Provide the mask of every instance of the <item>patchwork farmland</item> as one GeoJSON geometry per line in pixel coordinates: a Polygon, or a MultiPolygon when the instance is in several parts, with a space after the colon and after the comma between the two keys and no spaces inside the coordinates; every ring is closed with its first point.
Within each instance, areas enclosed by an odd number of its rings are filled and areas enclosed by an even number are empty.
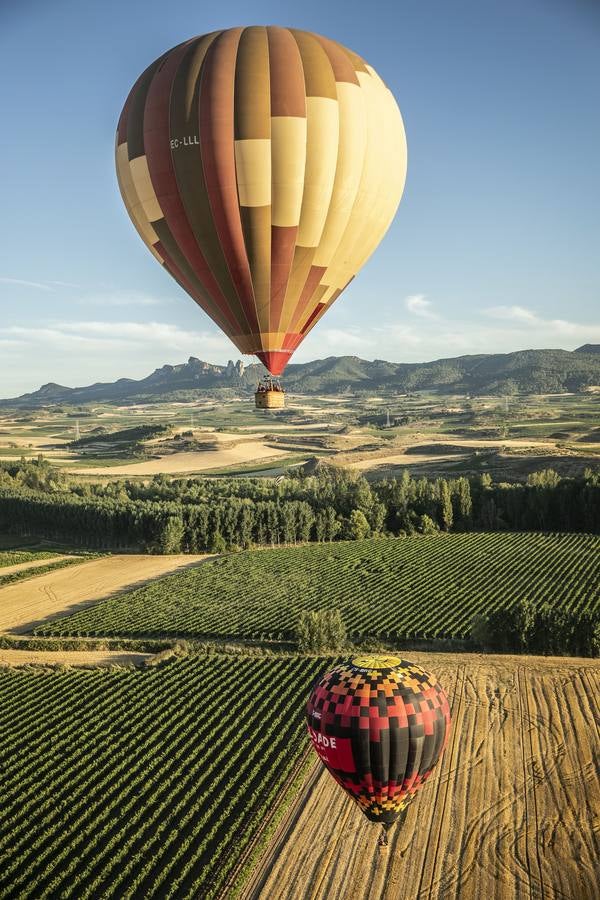
{"type": "Polygon", "coordinates": [[[560,658],[486,657],[410,653],[412,659],[437,673],[451,697],[453,722],[451,740],[438,772],[410,806],[404,824],[389,831],[390,847],[383,852],[378,846],[379,829],[367,821],[326,772],[317,769],[253,877],[244,896],[253,900],[322,900],[326,898],[362,900],[461,900],[488,897],[492,900],[512,900],[524,897],[569,900],[597,900],[597,863],[600,847],[597,819],[600,802],[600,781],[596,761],[600,747],[594,715],[600,688],[600,668],[596,662],[560,658]]]}
{"type": "Polygon", "coordinates": [[[377,848],[378,832],[310,756],[303,719],[304,704],[314,678],[332,663],[332,658],[277,651],[277,639],[290,637],[300,608],[340,607],[354,641],[405,638],[410,634],[464,634],[474,610],[506,604],[524,596],[568,609],[592,608],[597,602],[598,537],[582,534],[487,533],[425,536],[279,548],[225,555],[165,576],[162,572],[203,561],[190,558],[108,556],[28,579],[0,590],[0,612],[16,631],[30,631],[37,620],[36,636],[7,636],[11,648],[0,651],[0,896],[47,900],[55,898],[182,898],[284,900],[456,898],[487,896],[499,900],[522,896],[596,900],[595,864],[600,848],[594,824],[600,802],[600,787],[594,761],[600,750],[593,706],[600,689],[600,664],[592,659],[400,652],[438,675],[452,702],[452,740],[439,768],[409,809],[404,825],[392,829],[388,851],[377,848]],[[32,599],[48,578],[65,580],[54,601],[32,611],[32,599]],[[231,636],[257,643],[274,640],[271,650],[223,647],[231,636]],[[174,648],[153,659],[144,649],[147,634],[174,648]],[[68,615],[76,594],[81,598],[82,578],[88,585],[84,607],[68,615]],[[209,636],[215,644],[209,653],[193,639],[209,636]],[[157,579],[130,591],[128,584],[154,575],[157,579]],[[187,647],[175,645],[182,633],[193,640],[187,647]]]}
{"type": "Polygon", "coordinates": [[[598,837],[593,825],[600,798],[597,768],[598,736],[593,709],[600,686],[600,671],[596,661],[410,653],[415,662],[437,672],[449,692],[454,723],[451,743],[439,769],[409,810],[403,826],[392,829],[388,852],[377,848],[378,829],[367,822],[352,801],[308,758],[302,708],[313,678],[332,660],[215,653],[194,655],[146,670],[0,670],[0,741],[2,812],[0,819],[0,896],[32,898],[230,898],[241,894],[254,900],[355,897],[361,900],[490,896],[502,900],[524,895],[596,900],[598,837]]]}

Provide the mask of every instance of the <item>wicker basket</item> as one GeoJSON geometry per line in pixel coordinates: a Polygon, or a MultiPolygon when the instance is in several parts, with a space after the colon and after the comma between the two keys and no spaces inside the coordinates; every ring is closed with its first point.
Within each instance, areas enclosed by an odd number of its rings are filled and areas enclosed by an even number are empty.
{"type": "Polygon", "coordinates": [[[255,392],[255,403],[257,409],[282,409],[285,405],[285,395],[284,391],[266,390],[255,392]]]}

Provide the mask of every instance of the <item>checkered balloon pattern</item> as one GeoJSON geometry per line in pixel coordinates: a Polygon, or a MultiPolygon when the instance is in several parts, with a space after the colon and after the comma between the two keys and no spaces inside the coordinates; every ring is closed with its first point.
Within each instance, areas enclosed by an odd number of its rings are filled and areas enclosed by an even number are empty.
{"type": "Polygon", "coordinates": [[[314,686],[307,705],[307,724],[314,749],[334,778],[358,804],[369,820],[389,826],[396,820],[414,795],[425,783],[445,749],[450,729],[450,712],[447,696],[436,678],[413,663],[394,656],[366,655],[355,657],[326,673],[314,686]]]}

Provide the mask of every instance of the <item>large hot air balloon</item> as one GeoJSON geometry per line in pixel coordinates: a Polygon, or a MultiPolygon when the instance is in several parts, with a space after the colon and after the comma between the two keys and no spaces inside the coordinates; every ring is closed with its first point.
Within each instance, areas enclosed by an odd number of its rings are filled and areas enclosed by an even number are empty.
{"type": "Polygon", "coordinates": [[[150,65],[135,83],[121,112],[116,138],[116,163],[121,194],[135,227],[154,256],[244,354],[256,354],[272,376],[279,376],[297,347],[372,254],[393,219],[402,194],[406,171],[406,142],[401,116],[392,94],[373,69],[361,57],[332,40],[304,31],[271,26],[234,28],[193,38],[170,50],[150,65]]]}
{"type": "Polygon", "coordinates": [[[383,825],[382,843],[387,843],[386,832],[402,813],[416,792],[423,786],[445,749],[450,727],[449,701],[437,679],[412,663],[395,656],[364,655],[355,657],[329,671],[314,686],[308,701],[306,713],[309,733],[315,750],[333,777],[356,802],[369,820],[383,825]]]}

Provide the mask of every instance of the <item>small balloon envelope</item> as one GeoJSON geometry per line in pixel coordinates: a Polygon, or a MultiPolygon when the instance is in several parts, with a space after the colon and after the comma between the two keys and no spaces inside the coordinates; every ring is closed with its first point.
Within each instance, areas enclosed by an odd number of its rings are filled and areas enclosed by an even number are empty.
{"type": "Polygon", "coordinates": [[[316,753],[334,778],[357,803],[370,821],[389,825],[396,821],[417,791],[424,785],[445,749],[450,729],[450,708],[445,692],[435,677],[413,663],[392,655],[368,655],[356,656],[326,673],[314,686],[307,704],[306,714],[309,734],[316,753]]]}

